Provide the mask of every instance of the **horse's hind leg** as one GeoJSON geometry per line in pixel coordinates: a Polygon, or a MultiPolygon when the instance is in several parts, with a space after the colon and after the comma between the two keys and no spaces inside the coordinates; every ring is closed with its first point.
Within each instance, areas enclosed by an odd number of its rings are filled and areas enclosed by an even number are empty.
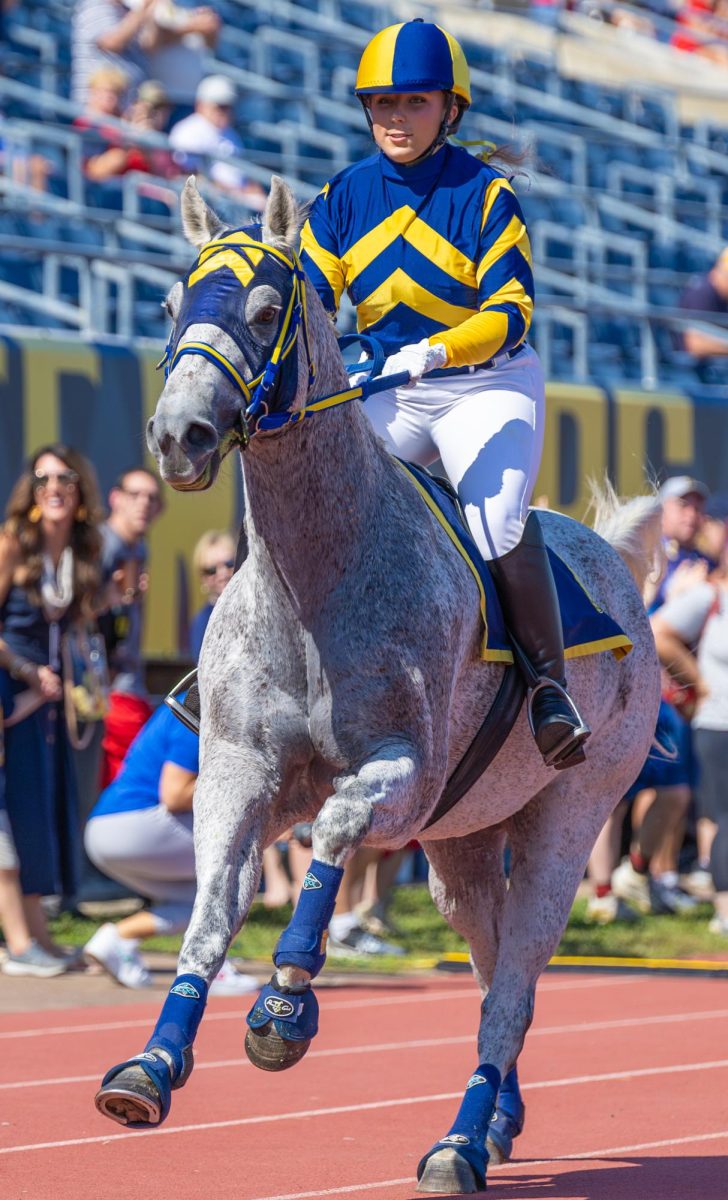
{"type": "MultiPolygon", "coordinates": [[[[498,927],[498,943],[487,995],[482,1003],[478,1045],[478,1064],[467,1085],[462,1104],[449,1133],[424,1157],[417,1171],[421,1190],[449,1194],[461,1194],[464,1164],[469,1168],[473,1191],[484,1188],[487,1163],[486,1140],[496,1107],[499,1088],[516,1062],[532,1018],[536,984],[562,933],[595,837],[617,798],[599,796],[599,771],[595,768],[573,781],[559,778],[537,795],[506,826],[511,855],[510,884],[502,903],[498,927]],[[591,792],[599,798],[587,805],[583,797],[591,792]]],[[[472,887],[472,868],[466,871],[472,887]]]]}
{"type": "Polygon", "coordinates": [[[194,836],[197,880],[197,892],[191,920],[184,938],[177,974],[152,1034],[142,1053],[109,1070],[95,1099],[98,1112],[130,1128],[139,1129],[160,1124],[170,1112],[171,1091],[184,1085],[193,1069],[193,1044],[205,1007],[209,984],[219,970],[233,935],[239,930],[257,889],[261,868],[262,845],[261,818],[269,801],[269,785],[253,775],[248,764],[244,773],[238,757],[218,752],[205,763],[196,787],[194,836]],[[259,797],[265,792],[265,804],[250,803],[251,791],[259,797]]]}
{"type": "MultiPolygon", "coordinates": [[[[504,863],[505,834],[501,826],[462,838],[428,843],[424,847],[430,864],[429,885],[436,906],[451,926],[467,941],[474,970],[483,998],[487,995],[496,962],[500,922],[506,894],[504,863]]],[[[516,1067],[512,1066],[499,1088],[495,1114],[489,1126],[486,1147],[490,1162],[504,1162],[510,1158],[513,1140],[522,1132],[525,1111],[518,1084],[516,1067]]],[[[430,1170],[437,1191],[442,1181],[434,1165],[430,1170]]]]}

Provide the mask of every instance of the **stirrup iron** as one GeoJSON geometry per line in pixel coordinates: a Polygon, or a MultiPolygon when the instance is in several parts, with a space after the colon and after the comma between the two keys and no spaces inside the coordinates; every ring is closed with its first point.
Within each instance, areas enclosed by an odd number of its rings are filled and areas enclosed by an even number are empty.
{"type": "Polygon", "coordinates": [[[200,722],[198,716],[186,707],[185,703],[179,701],[177,697],[183,692],[187,691],[196,682],[198,671],[196,667],[179,681],[171,690],[164,700],[165,704],[182,723],[192,732],[199,736],[200,732],[200,722]]]}
{"type": "Polygon", "coordinates": [[[566,703],[577,723],[575,727],[549,750],[547,755],[543,755],[546,766],[572,766],[584,760],[582,748],[583,743],[591,734],[591,729],[584,721],[565,686],[547,676],[540,676],[534,686],[528,688],[526,705],[527,717],[532,736],[537,742],[535,725],[533,717],[533,701],[538,692],[547,689],[555,689],[566,703]]]}

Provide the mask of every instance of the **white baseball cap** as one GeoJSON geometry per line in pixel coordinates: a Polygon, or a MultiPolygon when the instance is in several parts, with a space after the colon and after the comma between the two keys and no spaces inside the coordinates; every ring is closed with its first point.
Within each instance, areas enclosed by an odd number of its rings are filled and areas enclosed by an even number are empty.
{"type": "Polygon", "coordinates": [[[692,477],[685,475],[669,477],[659,490],[659,499],[663,501],[669,498],[683,498],[689,495],[698,495],[705,501],[710,494],[709,488],[702,482],[692,477]]]}
{"type": "Polygon", "coordinates": [[[235,86],[229,78],[223,75],[211,75],[201,81],[196,91],[196,100],[222,106],[232,106],[237,98],[237,92],[235,86]]]}

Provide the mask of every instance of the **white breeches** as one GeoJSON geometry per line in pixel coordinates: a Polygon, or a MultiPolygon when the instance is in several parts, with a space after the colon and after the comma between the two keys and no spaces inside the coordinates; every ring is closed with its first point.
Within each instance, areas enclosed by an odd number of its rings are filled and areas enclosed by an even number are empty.
{"type": "Polygon", "coordinates": [[[425,377],[413,388],[398,388],[371,396],[364,405],[365,411],[390,452],[403,459],[427,466],[439,457],[452,484],[456,487],[474,538],[485,559],[490,561],[515,547],[520,540],[541,457],[543,441],[545,397],[543,371],[537,353],[528,346],[514,358],[490,369],[430,380],[425,377]]]}

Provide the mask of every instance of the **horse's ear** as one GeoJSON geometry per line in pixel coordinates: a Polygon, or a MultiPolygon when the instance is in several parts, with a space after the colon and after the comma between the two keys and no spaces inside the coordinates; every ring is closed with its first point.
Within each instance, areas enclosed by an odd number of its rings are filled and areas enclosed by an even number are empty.
{"type": "Polygon", "coordinates": [[[215,238],[225,227],[223,223],[214,211],[210,208],[202,197],[197,187],[195,176],[190,176],[186,181],[182,191],[181,200],[181,214],[183,230],[186,237],[193,245],[200,248],[215,238]]]}
{"type": "Polygon", "coordinates": [[[268,241],[282,241],[292,248],[297,246],[301,221],[298,205],[293,192],[287,183],[280,176],[272,175],[270,192],[263,216],[263,240],[268,241]]]}

